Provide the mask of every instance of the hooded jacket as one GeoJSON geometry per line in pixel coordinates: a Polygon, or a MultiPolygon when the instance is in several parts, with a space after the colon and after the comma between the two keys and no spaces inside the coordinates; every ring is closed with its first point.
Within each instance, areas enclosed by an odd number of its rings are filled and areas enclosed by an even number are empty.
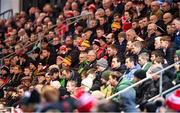
{"type": "Polygon", "coordinates": [[[135,113],[139,112],[137,111],[135,102],[136,94],[135,90],[132,88],[128,90],[129,91],[124,92],[121,94],[120,95],[120,104],[122,108],[122,111],[127,112],[137,112],[135,113]]]}
{"type": "MultiPolygon", "coordinates": [[[[119,81],[113,92],[113,94],[114,94],[132,85],[132,83],[130,82],[131,81],[126,78],[122,77],[119,79],[119,81]]],[[[112,99],[116,102],[119,102],[119,97],[115,96],[117,97],[115,97],[112,99]]]]}

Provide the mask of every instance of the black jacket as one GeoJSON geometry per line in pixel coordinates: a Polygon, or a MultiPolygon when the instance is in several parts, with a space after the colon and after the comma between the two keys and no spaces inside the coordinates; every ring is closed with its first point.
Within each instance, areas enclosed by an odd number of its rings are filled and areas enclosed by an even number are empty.
{"type": "Polygon", "coordinates": [[[144,100],[148,100],[149,99],[149,95],[147,94],[149,94],[148,89],[150,86],[152,82],[152,80],[147,80],[147,81],[141,84],[137,87],[135,88],[136,90],[136,103],[139,104],[144,100]]]}
{"type": "MultiPolygon", "coordinates": [[[[159,85],[160,79],[156,80],[158,81],[154,81],[154,79],[148,88],[147,91],[148,92],[146,96],[147,96],[147,99],[149,99],[159,94],[159,89],[160,83],[159,85]]],[[[168,76],[164,73],[163,75],[162,84],[162,91],[164,91],[172,87],[173,87],[172,81],[170,80],[168,76]]]]}

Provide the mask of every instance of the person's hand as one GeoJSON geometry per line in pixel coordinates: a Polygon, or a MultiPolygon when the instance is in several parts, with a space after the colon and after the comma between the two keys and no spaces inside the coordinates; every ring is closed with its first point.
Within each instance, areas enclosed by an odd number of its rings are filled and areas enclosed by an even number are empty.
{"type": "Polygon", "coordinates": [[[173,67],[175,67],[176,71],[180,71],[180,65],[178,64],[177,64],[173,67]]]}

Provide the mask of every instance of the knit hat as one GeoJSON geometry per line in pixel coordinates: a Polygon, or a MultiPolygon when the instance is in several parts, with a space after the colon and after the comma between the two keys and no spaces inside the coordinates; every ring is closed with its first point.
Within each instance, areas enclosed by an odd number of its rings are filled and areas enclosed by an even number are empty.
{"type": "Polygon", "coordinates": [[[50,86],[55,87],[53,88],[59,89],[61,86],[60,82],[56,80],[57,81],[52,81],[50,82],[50,86]]]}
{"type": "Polygon", "coordinates": [[[108,63],[106,59],[102,58],[98,60],[97,61],[97,65],[102,67],[107,68],[108,67],[108,63]]]}
{"type": "Polygon", "coordinates": [[[8,74],[9,72],[9,68],[6,66],[4,66],[0,69],[3,70],[5,70],[8,74]]]}
{"type": "Polygon", "coordinates": [[[177,89],[175,93],[171,94],[166,100],[166,105],[171,109],[176,111],[180,111],[180,89],[177,89]]]}
{"type": "Polygon", "coordinates": [[[66,14],[68,17],[73,17],[74,15],[73,11],[67,11],[66,14]]]}
{"type": "Polygon", "coordinates": [[[88,78],[83,79],[81,83],[83,87],[84,86],[85,87],[85,91],[89,91],[91,88],[93,84],[93,79],[89,78],[91,77],[86,77],[88,78]]]}
{"type": "Polygon", "coordinates": [[[90,9],[94,11],[93,12],[97,9],[96,8],[94,4],[90,4],[88,7],[89,11],[90,9]]]}
{"type": "Polygon", "coordinates": [[[63,63],[67,64],[67,65],[71,66],[72,62],[72,60],[70,56],[68,56],[63,59],[63,63]]]}
{"type": "Polygon", "coordinates": [[[103,72],[101,77],[107,81],[109,80],[109,76],[111,72],[112,71],[107,70],[103,72]]]}
{"type": "Polygon", "coordinates": [[[88,40],[84,40],[81,44],[81,46],[89,48],[90,46],[90,42],[88,40]]]}
{"type": "Polygon", "coordinates": [[[146,72],[145,71],[140,69],[141,70],[137,70],[134,74],[134,78],[135,77],[142,80],[142,79],[146,78],[146,72]]]}
{"type": "Polygon", "coordinates": [[[100,44],[99,40],[94,40],[93,43],[94,44],[100,47],[100,44]]]}
{"type": "Polygon", "coordinates": [[[176,50],[176,54],[180,60],[180,50],[176,50]]]}
{"type": "Polygon", "coordinates": [[[65,45],[63,45],[59,47],[59,50],[62,51],[66,51],[67,50],[67,46],[65,45]]]}
{"type": "Polygon", "coordinates": [[[101,40],[105,42],[106,44],[107,41],[105,37],[103,36],[100,38],[98,39],[101,40]]]}
{"type": "Polygon", "coordinates": [[[119,22],[114,22],[111,24],[111,28],[115,28],[120,29],[121,27],[119,22]]]}
{"type": "Polygon", "coordinates": [[[88,112],[92,111],[92,109],[95,105],[96,102],[94,97],[90,95],[90,94],[85,92],[83,88],[79,88],[76,92],[75,96],[77,99],[77,107],[79,112],[88,112]]]}
{"type": "Polygon", "coordinates": [[[26,76],[22,78],[21,81],[23,81],[27,80],[31,81],[31,77],[30,76],[26,76]]]}

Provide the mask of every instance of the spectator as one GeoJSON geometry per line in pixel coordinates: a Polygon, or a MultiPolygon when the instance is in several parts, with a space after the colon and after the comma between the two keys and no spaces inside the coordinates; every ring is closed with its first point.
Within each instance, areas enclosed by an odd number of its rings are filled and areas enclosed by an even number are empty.
{"type": "Polygon", "coordinates": [[[124,77],[128,79],[128,80],[132,80],[134,77],[134,72],[139,69],[140,69],[140,68],[139,64],[136,64],[136,62],[134,58],[135,57],[127,57],[125,61],[125,65],[127,69],[126,70],[124,74],[124,77]]]}
{"type": "Polygon", "coordinates": [[[151,66],[152,64],[153,63],[149,62],[149,54],[144,52],[145,53],[142,53],[140,54],[138,59],[140,60],[138,60],[140,65],[141,65],[142,68],[140,68],[146,72],[151,66]]]}
{"type": "MultiPolygon", "coordinates": [[[[136,103],[139,104],[144,101],[148,99],[149,97],[148,98],[148,93],[149,93],[147,89],[149,89],[147,88],[151,86],[150,85],[152,81],[153,80],[148,79],[150,80],[148,80],[145,82],[141,84],[135,88],[136,90],[136,103]]],[[[134,77],[133,82],[136,82],[134,83],[138,82],[143,79],[146,78],[146,72],[143,70],[138,70],[134,73],[134,77]]]]}

